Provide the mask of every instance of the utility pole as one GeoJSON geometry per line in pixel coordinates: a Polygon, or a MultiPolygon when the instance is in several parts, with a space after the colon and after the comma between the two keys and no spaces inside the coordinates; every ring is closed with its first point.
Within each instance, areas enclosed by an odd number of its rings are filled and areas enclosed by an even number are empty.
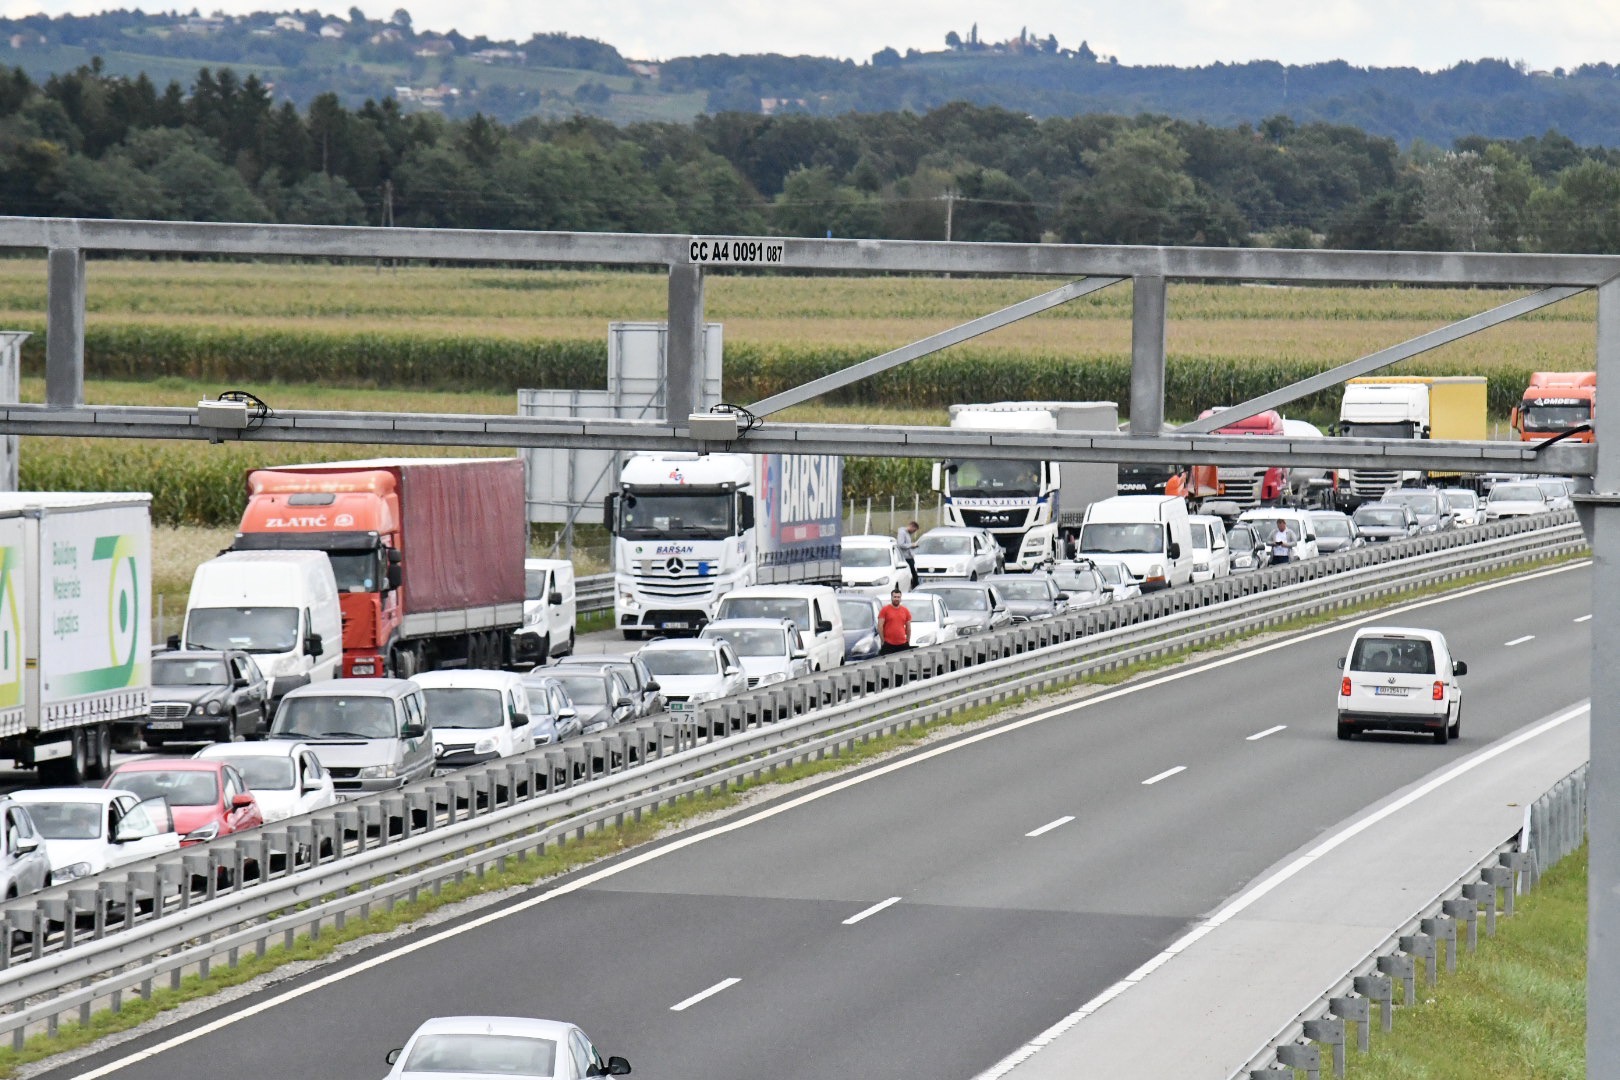
{"type": "Polygon", "coordinates": [[[946,207],[945,240],[949,243],[953,238],[953,218],[954,202],[960,197],[956,189],[948,189],[943,193],[935,198],[944,202],[946,207]]]}

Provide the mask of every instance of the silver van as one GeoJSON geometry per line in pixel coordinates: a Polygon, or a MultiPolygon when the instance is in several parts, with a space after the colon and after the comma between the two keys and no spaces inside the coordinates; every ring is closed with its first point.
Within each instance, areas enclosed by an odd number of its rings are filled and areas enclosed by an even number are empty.
{"type": "Polygon", "coordinates": [[[431,774],[434,763],[433,742],[420,686],[411,680],[381,678],[360,680],[331,680],[299,687],[285,696],[277,713],[269,737],[307,741],[322,766],[332,775],[338,795],[347,797],[396,788],[431,774]]]}

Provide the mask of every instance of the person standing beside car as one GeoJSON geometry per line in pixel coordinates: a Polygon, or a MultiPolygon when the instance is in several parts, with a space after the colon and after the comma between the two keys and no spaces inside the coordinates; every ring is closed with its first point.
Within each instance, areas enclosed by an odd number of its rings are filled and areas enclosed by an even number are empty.
{"type": "Polygon", "coordinates": [[[911,612],[902,603],[902,592],[898,587],[891,591],[891,602],[880,610],[878,618],[881,642],[881,654],[887,654],[907,650],[911,647],[910,636],[911,612]]]}
{"type": "Polygon", "coordinates": [[[914,559],[914,537],[919,529],[918,521],[912,520],[897,531],[896,539],[900,554],[910,572],[910,586],[913,590],[918,586],[919,580],[914,559]]]}
{"type": "Polygon", "coordinates": [[[1292,559],[1293,549],[1298,539],[1289,527],[1285,519],[1278,519],[1271,538],[1272,558],[1271,563],[1280,565],[1289,563],[1292,559]]]}

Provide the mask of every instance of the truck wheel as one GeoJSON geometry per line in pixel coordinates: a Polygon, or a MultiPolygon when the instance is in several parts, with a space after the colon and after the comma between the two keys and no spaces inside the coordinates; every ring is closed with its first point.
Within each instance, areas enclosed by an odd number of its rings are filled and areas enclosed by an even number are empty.
{"type": "Polygon", "coordinates": [[[112,746],[113,738],[111,724],[93,728],[94,747],[90,759],[90,771],[89,775],[91,779],[104,779],[110,774],[112,767],[112,746]]]}
{"type": "Polygon", "coordinates": [[[85,782],[88,764],[85,732],[81,728],[70,735],[71,751],[68,757],[55,759],[41,763],[39,771],[42,779],[55,786],[78,786],[85,782]]]}
{"type": "Polygon", "coordinates": [[[390,666],[394,677],[402,679],[408,679],[418,672],[417,656],[414,650],[408,647],[395,647],[391,652],[390,657],[391,661],[390,666]]]}

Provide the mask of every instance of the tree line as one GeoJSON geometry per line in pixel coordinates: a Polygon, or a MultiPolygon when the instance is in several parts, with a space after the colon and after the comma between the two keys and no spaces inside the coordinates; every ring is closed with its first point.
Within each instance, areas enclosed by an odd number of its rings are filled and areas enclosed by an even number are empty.
{"type": "Polygon", "coordinates": [[[349,108],[329,92],[302,109],[227,68],[202,70],[189,87],[109,74],[95,64],[36,83],[20,69],[0,68],[0,214],[472,228],[630,231],[1019,242],[1313,246],[1372,249],[1620,252],[1620,152],[1581,146],[1558,132],[1515,139],[1466,136],[1447,148],[1418,143],[1408,149],[1352,126],[1273,117],[1255,125],[1220,126],[1153,115],[1082,115],[1039,119],[1001,107],[954,103],[928,111],[765,116],[734,111],[677,123],[612,124],[588,117],[503,124],[481,115],[455,121],[430,112],[407,113],[390,97],[349,108]]]}

